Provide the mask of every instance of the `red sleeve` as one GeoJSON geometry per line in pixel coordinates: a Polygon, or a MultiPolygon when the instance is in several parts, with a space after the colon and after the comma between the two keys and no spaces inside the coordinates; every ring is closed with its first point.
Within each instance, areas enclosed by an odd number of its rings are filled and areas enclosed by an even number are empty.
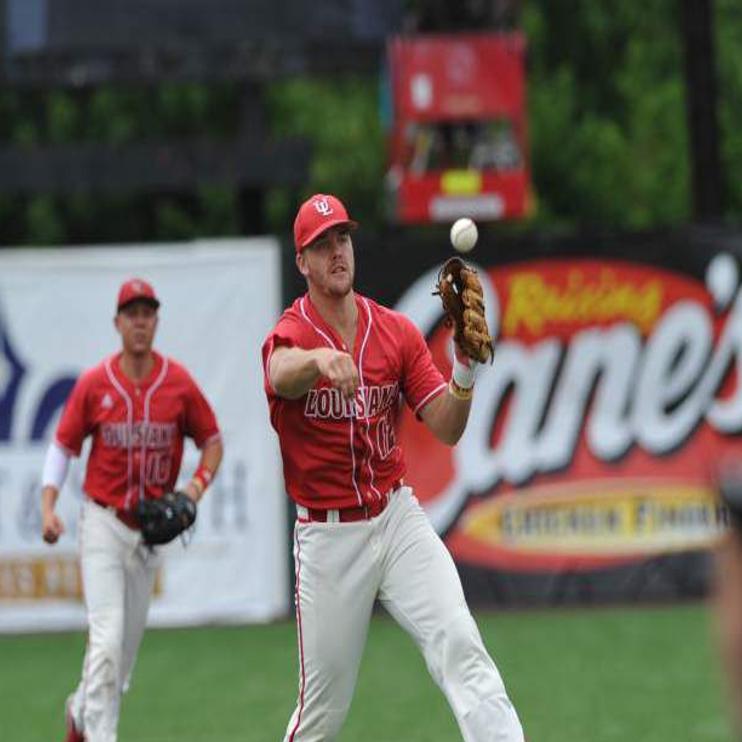
{"type": "Polygon", "coordinates": [[[287,347],[302,346],[301,340],[303,329],[298,319],[290,313],[284,313],[273,330],[266,338],[262,347],[262,356],[264,376],[264,389],[269,397],[275,394],[270,382],[269,373],[269,364],[273,351],[278,347],[287,347]]]}
{"type": "Polygon", "coordinates": [[[66,402],[56,433],[56,442],[74,456],[79,456],[84,439],[92,432],[92,425],[87,413],[88,409],[88,395],[91,384],[91,373],[87,372],[78,378],[66,402]]]}
{"type": "Polygon", "coordinates": [[[403,340],[402,352],[403,360],[402,390],[407,404],[417,416],[424,406],[446,389],[446,382],[433,361],[431,353],[421,332],[407,317],[400,315],[403,340]]]}
{"type": "Polygon", "coordinates": [[[189,375],[189,382],[186,403],[186,434],[192,438],[199,449],[211,439],[218,437],[220,433],[215,415],[208,401],[195,381],[189,375]]]}

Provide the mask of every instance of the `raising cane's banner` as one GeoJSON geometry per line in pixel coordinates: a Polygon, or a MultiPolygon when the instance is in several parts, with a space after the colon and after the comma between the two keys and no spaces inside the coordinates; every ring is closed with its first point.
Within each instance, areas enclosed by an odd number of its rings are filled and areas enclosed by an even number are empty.
{"type": "MultiPolygon", "coordinates": [[[[407,478],[455,558],[470,594],[503,602],[659,598],[703,593],[708,583],[708,551],[725,527],[726,513],[718,503],[714,486],[715,468],[721,457],[742,455],[742,387],[739,382],[742,353],[742,294],[735,241],[717,248],[675,235],[544,244],[527,238],[515,245],[488,243],[471,254],[484,288],[489,325],[497,339],[494,363],[479,369],[471,415],[464,436],[454,449],[439,443],[405,406],[401,410],[397,432],[408,463],[407,478]]],[[[430,295],[441,263],[450,251],[438,247],[431,254],[408,246],[397,254],[410,273],[386,289],[371,277],[362,288],[411,317],[427,337],[436,363],[447,376],[451,367],[450,331],[444,324],[438,300],[430,295]]],[[[359,279],[378,262],[389,265],[391,247],[359,252],[359,279]]]]}

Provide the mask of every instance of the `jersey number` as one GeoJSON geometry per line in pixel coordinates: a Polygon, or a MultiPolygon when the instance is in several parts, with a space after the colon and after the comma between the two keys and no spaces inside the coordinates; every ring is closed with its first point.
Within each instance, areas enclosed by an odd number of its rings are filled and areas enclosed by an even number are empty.
{"type": "Polygon", "coordinates": [[[172,463],[172,458],[169,451],[160,451],[148,452],[145,467],[145,481],[146,485],[152,485],[163,486],[167,484],[170,478],[172,463]]]}
{"type": "Polygon", "coordinates": [[[388,411],[378,422],[376,428],[377,447],[381,459],[386,459],[396,446],[396,434],[390,411],[388,411]]]}

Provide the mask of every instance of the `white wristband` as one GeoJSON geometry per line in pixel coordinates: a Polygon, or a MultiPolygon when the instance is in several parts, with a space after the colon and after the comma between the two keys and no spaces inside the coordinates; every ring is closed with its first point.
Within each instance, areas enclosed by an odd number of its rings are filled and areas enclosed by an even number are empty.
{"type": "Polygon", "coordinates": [[[452,378],[456,385],[463,389],[470,389],[474,386],[477,369],[479,365],[473,361],[470,367],[461,362],[454,353],[452,378]]]}

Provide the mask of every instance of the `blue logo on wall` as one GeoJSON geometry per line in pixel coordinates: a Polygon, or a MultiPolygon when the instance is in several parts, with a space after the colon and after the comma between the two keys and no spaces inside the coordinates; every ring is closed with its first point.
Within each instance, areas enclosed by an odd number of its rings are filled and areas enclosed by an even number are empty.
{"type": "MultiPolygon", "coordinates": [[[[7,324],[0,310],[0,443],[10,442],[13,429],[14,417],[17,411],[17,403],[21,387],[29,368],[20,358],[14,347],[7,324]]],[[[75,377],[63,376],[56,379],[45,389],[36,405],[29,434],[29,441],[40,441],[46,439],[50,434],[47,428],[59,410],[63,407],[76,379],[75,377]]]]}

